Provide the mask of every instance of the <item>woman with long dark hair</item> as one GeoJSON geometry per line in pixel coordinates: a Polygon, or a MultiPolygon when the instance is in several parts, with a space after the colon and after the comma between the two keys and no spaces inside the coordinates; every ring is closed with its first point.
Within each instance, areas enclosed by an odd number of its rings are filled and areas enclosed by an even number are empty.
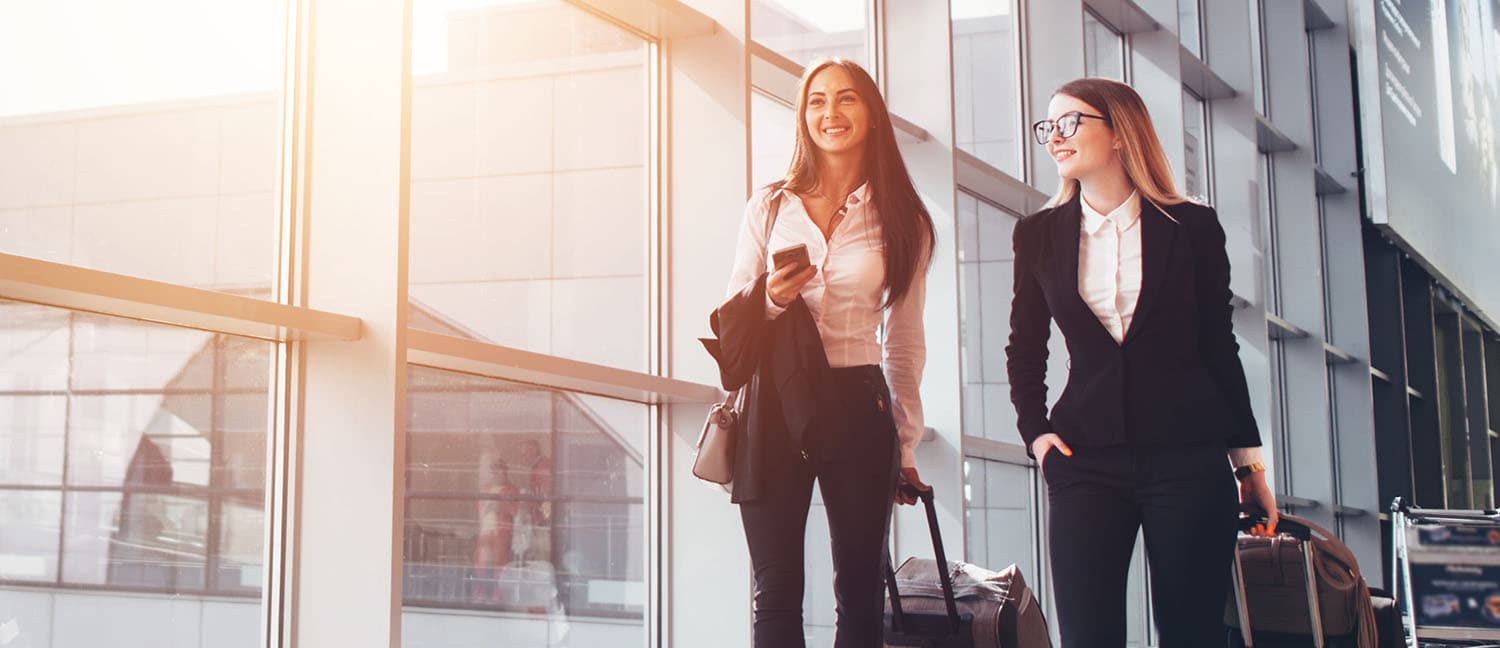
{"type": "Polygon", "coordinates": [[[747,205],[729,286],[730,301],[716,310],[716,319],[738,319],[739,338],[781,337],[757,346],[755,396],[749,400],[750,432],[737,451],[734,500],[739,503],[754,572],[754,645],[759,648],[803,646],[804,533],[814,482],[823,496],[832,543],[838,648],[881,646],[882,576],[892,501],[910,504],[916,500],[896,492],[899,480],[926,490],[918,476],[913,453],[924,428],[919,388],[925,357],[923,318],[926,270],[935,241],[934,227],[900,157],[888,110],[869,74],[854,62],[835,59],[809,65],[798,92],[795,152],[785,177],[755,193],[747,205]],[[806,255],[784,255],[775,253],[805,245],[806,255]],[[883,322],[884,341],[876,335],[883,322]]]}
{"type": "Polygon", "coordinates": [[[1126,580],[1138,531],[1144,532],[1154,610],[1162,648],[1224,646],[1228,637],[1222,622],[1241,506],[1269,514],[1268,532],[1274,530],[1278,514],[1259,456],[1260,439],[1233,330],[1226,238],[1214,209],[1180,196],[1144,103],[1131,87],[1108,79],[1086,78],[1067,83],[1053,94],[1046,118],[1032,128],[1058,166],[1061,188],[1044,209],[1018,222],[1014,232],[1014,290],[1007,364],[1019,430],[1047,483],[1049,544],[1057,616],[1064,648],[1123,647],[1126,640],[1126,580]],[[1064,335],[1070,359],[1067,385],[1049,414],[1046,404],[1047,341],[1053,321],[1064,335]]]}

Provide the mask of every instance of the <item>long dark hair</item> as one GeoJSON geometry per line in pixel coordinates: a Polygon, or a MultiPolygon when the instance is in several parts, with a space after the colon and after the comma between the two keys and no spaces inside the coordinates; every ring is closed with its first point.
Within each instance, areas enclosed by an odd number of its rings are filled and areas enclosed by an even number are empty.
{"type": "Polygon", "coordinates": [[[883,307],[891,306],[908,292],[921,262],[925,261],[930,264],[936,236],[934,224],[914,186],[899,151],[888,109],[873,79],[861,66],[844,58],[820,59],[808,66],[801,79],[796,110],[796,135],[794,152],[785,177],[769,185],[768,199],[781,189],[802,193],[814,191],[819,185],[817,148],[808,130],[805,117],[811,80],[822,70],[835,66],[845,69],[853,80],[856,91],[869,108],[872,128],[866,139],[862,168],[882,227],[885,275],[883,287],[887,294],[883,307]]]}

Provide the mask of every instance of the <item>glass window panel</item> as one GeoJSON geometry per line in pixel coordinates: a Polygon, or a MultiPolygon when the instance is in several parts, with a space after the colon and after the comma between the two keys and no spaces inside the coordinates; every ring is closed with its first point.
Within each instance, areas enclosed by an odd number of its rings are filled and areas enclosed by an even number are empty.
{"type": "Polygon", "coordinates": [[[263,575],[263,536],[265,529],[264,501],[260,492],[230,496],[220,500],[217,566],[217,590],[259,593],[263,575]]]}
{"type": "Polygon", "coordinates": [[[75,317],[72,360],[74,364],[71,379],[73,388],[85,390],[182,389],[209,389],[212,385],[213,369],[212,346],[208,343],[213,334],[202,331],[164,327],[125,327],[114,325],[113,320],[99,316],[80,314],[75,317]]]}
{"type": "Polygon", "coordinates": [[[214,460],[215,480],[219,485],[230,488],[260,490],[264,488],[266,476],[268,401],[263,393],[225,393],[218,402],[217,423],[220,435],[214,460]]]}
{"type": "Polygon", "coordinates": [[[953,3],[951,8],[954,76],[956,146],[1015,177],[1021,176],[1021,133],[1018,31],[1012,0],[967,0],[953,3]]]}
{"type": "Polygon", "coordinates": [[[55,309],[40,309],[28,303],[0,301],[0,341],[0,392],[21,391],[65,390],[68,384],[69,356],[67,329],[69,312],[55,309]]]}
{"type": "Polygon", "coordinates": [[[1084,27],[1085,59],[1086,77],[1106,77],[1125,82],[1124,49],[1124,37],[1090,11],[1084,11],[1084,27]]]}
{"type": "Polygon", "coordinates": [[[869,0],[751,0],[751,35],[753,40],[799,63],[806,64],[820,57],[841,57],[855,61],[868,69],[869,0]]]}
{"type": "Polygon", "coordinates": [[[72,3],[4,3],[0,8],[0,113],[0,252],[260,297],[269,296],[276,259],[278,161],[286,4],[278,2],[231,0],[209,3],[163,0],[123,3],[86,0],[72,3]]]}
{"type": "Polygon", "coordinates": [[[647,43],[624,29],[560,0],[543,2],[420,0],[413,5],[413,75],[410,264],[411,326],[564,357],[642,371],[647,370],[647,288],[649,59],[647,43]]]}
{"type": "Polygon", "coordinates": [[[644,465],[640,453],[649,421],[647,406],[413,366],[409,373],[408,450],[403,646],[429,646],[479,642],[535,635],[546,646],[570,637],[600,633],[597,646],[640,643],[645,605],[644,465]],[[503,629],[491,611],[511,612],[503,629]]]}
{"type": "MultiPolygon", "coordinates": [[[[752,178],[755,186],[760,187],[781,179],[785,176],[793,153],[796,134],[795,114],[794,109],[759,92],[751,92],[751,148],[752,178]]],[[[734,222],[737,228],[740,221],[736,218],[734,222]]]]}
{"type": "Polygon", "coordinates": [[[1182,96],[1184,127],[1185,166],[1183,182],[1185,195],[1205,199],[1212,199],[1207,169],[1208,155],[1208,143],[1205,125],[1205,103],[1184,88],[1182,96]]]}
{"type": "Polygon", "coordinates": [[[64,533],[64,581],[71,584],[112,585],[153,588],[166,591],[201,590],[205,585],[208,513],[206,499],[186,498],[153,493],[75,492],[68,494],[64,533]]]}
{"type": "Polygon", "coordinates": [[[18,362],[0,396],[0,605],[17,645],[54,646],[116,645],[119,629],[129,627],[133,638],[190,633],[202,645],[227,645],[214,637],[258,637],[265,524],[264,500],[265,448],[269,417],[268,368],[274,344],[133,321],[75,313],[38,305],[0,304],[0,340],[34,340],[33,350],[45,347],[46,362],[18,362]],[[199,635],[199,619],[213,619],[213,635],[199,635]],[[215,460],[226,469],[209,470],[215,460]]]}
{"type": "Polygon", "coordinates": [[[163,397],[159,394],[114,396],[80,396],[72,399],[70,414],[68,481],[70,485],[103,486],[170,486],[176,484],[208,485],[212,396],[208,395],[163,397]]]}
{"type": "Polygon", "coordinates": [[[1016,563],[1029,585],[1037,587],[1038,580],[1034,555],[1040,541],[1038,530],[1033,522],[1034,500],[1031,485],[1031,468],[1007,463],[970,457],[965,459],[965,490],[968,495],[966,509],[967,532],[966,536],[967,550],[971,561],[985,568],[998,571],[1016,563]]]}
{"type": "MultiPolygon", "coordinates": [[[[0,534],[0,581],[53,582],[57,577],[58,563],[59,525],[61,518],[61,492],[0,490],[0,519],[4,520],[4,532],[0,534]]],[[[0,585],[0,597],[4,596],[5,588],[0,585]]]]}
{"type": "Polygon", "coordinates": [[[1251,49],[1252,81],[1253,100],[1255,109],[1263,115],[1268,114],[1265,92],[1264,51],[1264,38],[1262,33],[1263,17],[1260,0],[1247,0],[1248,6],[1251,49]]]}
{"type": "Polygon", "coordinates": [[[1178,32],[1180,41],[1190,52],[1199,57],[1203,57],[1200,34],[1200,11],[1199,0],[1178,0],[1179,28],[1178,32]]]}
{"type": "Polygon", "coordinates": [[[63,449],[67,411],[67,400],[65,396],[51,395],[0,395],[0,485],[59,485],[62,481],[64,456],[63,449]]]}
{"type": "Polygon", "coordinates": [[[1008,340],[1013,258],[1011,236],[1017,217],[961,189],[958,204],[960,263],[960,310],[962,357],[962,376],[965,400],[965,434],[1020,444],[1020,438],[1015,426],[1015,416],[1005,395],[1008,390],[1008,378],[1005,366],[1004,347],[1008,340]]]}

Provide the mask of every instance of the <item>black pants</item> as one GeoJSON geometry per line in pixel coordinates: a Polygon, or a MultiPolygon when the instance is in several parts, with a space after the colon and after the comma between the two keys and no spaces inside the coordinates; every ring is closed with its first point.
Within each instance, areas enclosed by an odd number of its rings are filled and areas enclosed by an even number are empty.
{"type": "Polygon", "coordinates": [[[881,646],[884,566],[894,486],[899,462],[899,445],[891,412],[889,391],[878,366],[833,369],[832,400],[826,421],[850,426],[846,434],[818,434],[816,440],[822,461],[808,462],[788,439],[766,463],[770,474],[760,498],[739,504],[754,572],[754,647],[759,648],[795,648],[803,646],[804,538],[814,480],[821,490],[831,536],[836,610],[836,648],[877,648],[881,646]]]}
{"type": "Polygon", "coordinates": [[[1124,446],[1101,448],[1073,447],[1073,457],[1049,450],[1042,467],[1048,487],[1050,551],[1055,601],[1063,648],[1113,648],[1126,646],[1127,577],[1138,530],[1144,531],[1152,601],[1161,648],[1200,648],[1226,645],[1227,633],[1222,620],[1230,584],[1238,514],[1238,490],[1223,445],[1209,444],[1194,447],[1124,446]]]}

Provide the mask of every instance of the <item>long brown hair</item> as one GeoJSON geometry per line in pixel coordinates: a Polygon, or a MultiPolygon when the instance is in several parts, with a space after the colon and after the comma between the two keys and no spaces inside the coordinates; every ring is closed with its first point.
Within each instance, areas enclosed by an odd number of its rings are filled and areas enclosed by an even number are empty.
{"type": "Polygon", "coordinates": [[[785,177],[768,185],[767,201],[780,189],[801,193],[814,191],[819,185],[818,149],[813,141],[805,120],[810,83],[819,72],[836,65],[845,69],[854,81],[855,90],[869,108],[872,129],[864,143],[863,173],[882,226],[886,299],[882,307],[889,307],[907,293],[921,263],[930,263],[936,237],[934,223],[915,188],[899,151],[888,109],[873,79],[861,66],[845,58],[820,59],[808,66],[801,79],[796,110],[796,135],[793,155],[785,177]]]}
{"type": "MultiPolygon", "coordinates": [[[[1136,91],[1128,85],[1111,79],[1090,77],[1073,80],[1058,88],[1052,96],[1066,95],[1084,102],[1104,116],[1121,142],[1120,156],[1128,178],[1142,197],[1156,204],[1179,204],[1190,200],[1177,191],[1170,166],[1155,130],[1146,106],[1136,91]]],[[[1075,179],[1063,179],[1058,192],[1046,205],[1051,207],[1067,203],[1079,194],[1079,182],[1075,179]]]]}

